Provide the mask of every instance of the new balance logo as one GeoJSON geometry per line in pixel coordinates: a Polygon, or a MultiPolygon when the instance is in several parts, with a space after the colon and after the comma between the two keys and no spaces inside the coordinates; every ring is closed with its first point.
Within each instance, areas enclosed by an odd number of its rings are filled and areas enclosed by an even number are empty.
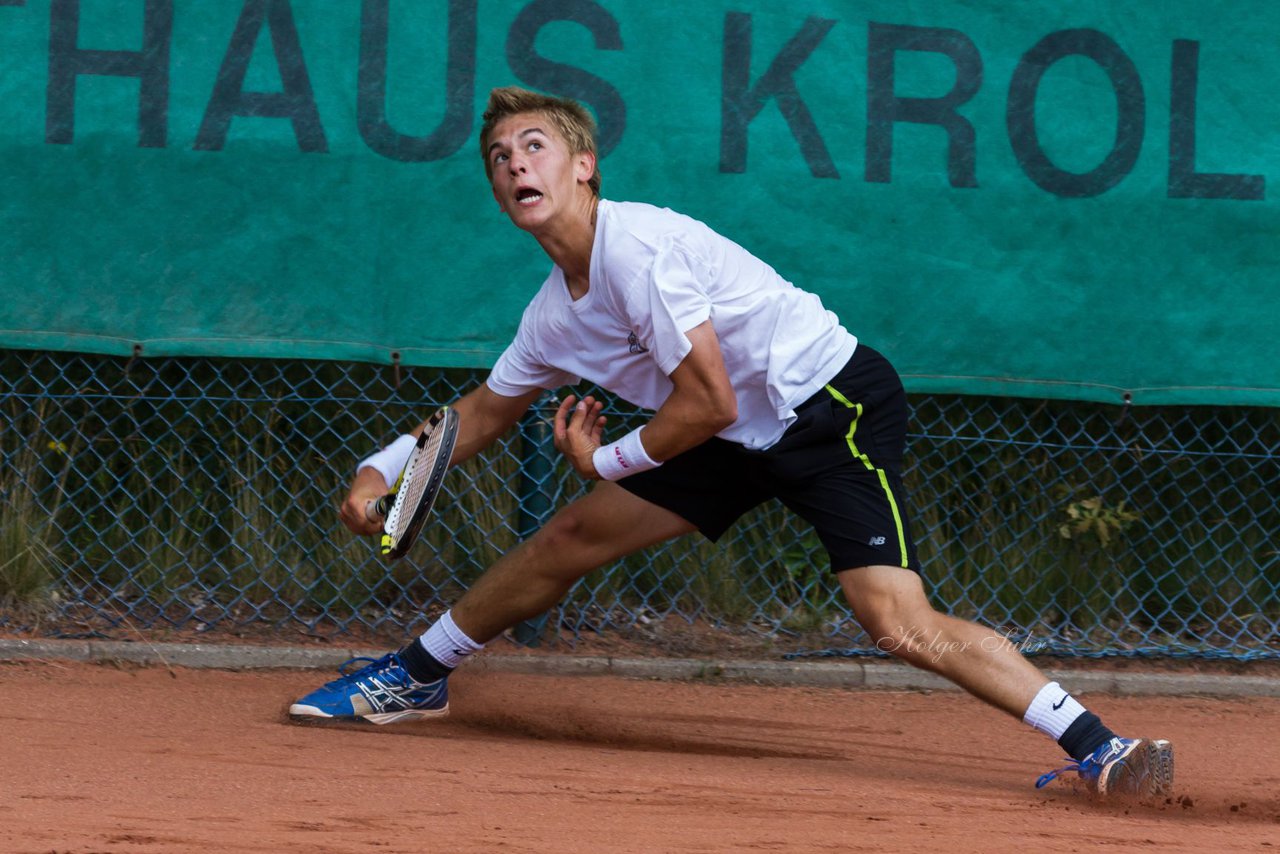
{"type": "Polygon", "coordinates": [[[871,537],[868,544],[872,546],[881,546],[885,545],[886,541],[886,537],[882,536],[871,537]]]}

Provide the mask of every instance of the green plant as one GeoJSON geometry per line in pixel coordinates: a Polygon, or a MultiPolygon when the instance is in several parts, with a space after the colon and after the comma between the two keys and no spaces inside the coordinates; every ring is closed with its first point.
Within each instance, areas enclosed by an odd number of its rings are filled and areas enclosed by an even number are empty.
{"type": "Polygon", "coordinates": [[[1140,514],[1125,509],[1125,501],[1121,500],[1115,507],[1105,505],[1103,496],[1095,496],[1090,498],[1071,502],[1066,507],[1067,520],[1060,525],[1058,530],[1061,538],[1078,543],[1093,538],[1104,549],[1110,546],[1113,539],[1127,530],[1141,518],[1140,514]]]}
{"type": "Polygon", "coordinates": [[[65,483],[71,467],[71,450],[63,440],[48,437],[44,425],[47,404],[43,402],[33,411],[21,413],[14,401],[9,408],[9,429],[4,430],[3,465],[0,469],[0,607],[37,606],[50,599],[60,574],[58,554],[62,538],[56,523],[65,498],[65,483]]]}

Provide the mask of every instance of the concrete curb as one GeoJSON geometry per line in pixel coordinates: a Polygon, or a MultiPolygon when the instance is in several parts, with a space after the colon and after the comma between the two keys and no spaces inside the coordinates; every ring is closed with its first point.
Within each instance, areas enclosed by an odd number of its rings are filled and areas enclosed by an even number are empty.
{"type": "MultiPolygon", "coordinates": [[[[561,655],[508,655],[489,653],[466,665],[489,672],[556,675],[610,675],[645,679],[744,682],[773,685],[909,691],[960,690],[951,683],[934,674],[897,663],[851,659],[837,661],[779,661],[643,658],[561,655]]],[[[228,669],[332,669],[353,656],[379,656],[387,651],[337,647],[326,648],[221,644],[142,643],[114,641],[0,639],[0,662],[32,662],[56,660],[95,662],[128,662],[152,666],[228,669]]],[[[1100,693],[1122,696],[1167,696],[1280,697],[1280,679],[1260,676],[1186,673],[1152,673],[1060,668],[1046,670],[1046,675],[1080,694],[1100,693]]]]}

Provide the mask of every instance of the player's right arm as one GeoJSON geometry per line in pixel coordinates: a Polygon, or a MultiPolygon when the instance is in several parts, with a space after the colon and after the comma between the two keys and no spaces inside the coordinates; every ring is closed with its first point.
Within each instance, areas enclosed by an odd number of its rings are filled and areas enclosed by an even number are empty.
{"type": "MultiPolygon", "coordinates": [[[[451,405],[459,417],[458,436],[450,466],[459,464],[483,450],[514,425],[543,392],[540,388],[512,398],[498,394],[483,383],[451,405]]],[[[340,508],[340,517],[345,526],[354,533],[373,536],[381,531],[381,523],[368,520],[365,509],[369,501],[378,499],[387,493],[389,487],[382,472],[370,465],[359,469],[340,508]]],[[[421,434],[426,425],[425,421],[410,434],[416,437],[421,434]]]]}
{"type": "Polygon", "coordinates": [[[491,389],[487,383],[482,383],[451,406],[459,414],[459,433],[451,461],[451,466],[455,466],[468,459],[486,448],[516,423],[543,393],[543,389],[536,389],[514,397],[501,395],[491,389]]]}

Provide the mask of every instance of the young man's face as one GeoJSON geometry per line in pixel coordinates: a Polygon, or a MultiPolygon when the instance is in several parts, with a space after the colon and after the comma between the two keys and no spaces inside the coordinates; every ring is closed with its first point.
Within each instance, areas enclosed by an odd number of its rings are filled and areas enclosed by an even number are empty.
{"type": "Polygon", "coordinates": [[[528,231],[534,231],[552,222],[557,215],[575,210],[581,199],[579,193],[591,194],[587,182],[594,172],[595,158],[589,153],[573,153],[550,121],[540,113],[520,113],[501,120],[493,129],[487,154],[492,174],[492,190],[499,205],[517,226],[528,231]]]}

